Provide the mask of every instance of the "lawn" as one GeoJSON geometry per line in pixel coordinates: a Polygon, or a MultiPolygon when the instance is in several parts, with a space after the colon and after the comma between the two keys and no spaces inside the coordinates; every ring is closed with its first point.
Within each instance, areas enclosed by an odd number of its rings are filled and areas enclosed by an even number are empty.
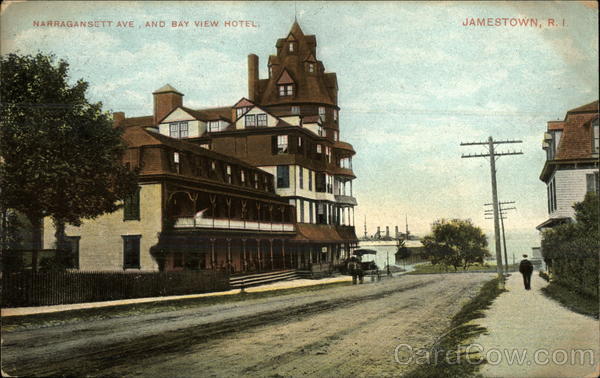
{"type": "MultiPolygon", "coordinates": [[[[461,268],[455,271],[453,267],[446,267],[439,265],[433,265],[430,263],[426,263],[422,264],[415,265],[415,270],[408,273],[409,274],[426,274],[445,273],[478,272],[496,272],[496,264],[477,264],[469,266],[466,270],[461,268]]],[[[514,271],[518,270],[518,264],[510,264],[509,267],[509,271],[514,271]]]]}

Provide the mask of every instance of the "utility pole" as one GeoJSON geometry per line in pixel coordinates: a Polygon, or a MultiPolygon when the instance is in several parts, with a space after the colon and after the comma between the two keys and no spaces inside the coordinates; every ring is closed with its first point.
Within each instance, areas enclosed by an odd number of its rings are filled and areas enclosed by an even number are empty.
{"type": "MultiPolygon", "coordinates": [[[[504,259],[505,265],[504,270],[506,275],[508,275],[508,267],[509,265],[507,257],[507,247],[506,243],[504,223],[505,215],[504,211],[511,210],[516,210],[516,207],[506,208],[501,207],[504,204],[513,204],[516,202],[513,201],[509,202],[499,202],[500,207],[499,212],[500,210],[501,231],[502,235],[502,241],[504,249],[504,259]]],[[[491,215],[493,210],[485,210],[484,215],[491,215]]],[[[493,205],[490,203],[486,204],[486,206],[493,205]]],[[[492,218],[485,218],[488,219],[494,219],[492,218]]]]}
{"type": "Polygon", "coordinates": [[[461,158],[489,157],[492,189],[492,200],[494,215],[494,222],[495,244],[497,267],[497,272],[501,287],[505,286],[504,285],[502,269],[502,259],[500,235],[499,212],[499,208],[497,191],[496,170],[495,165],[496,159],[502,156],[523,154],[521,151],[517,152],[516,151],[502,152],[497,153],[494,148],[496,144],[502,144],[523,143],[519,140],[494,141],[491,135],[486,142],[477,142],[461,143],[460,146],[471,146],[476,145],[488,147],[488,154],[476,154],[462,155],[461,158]]]}

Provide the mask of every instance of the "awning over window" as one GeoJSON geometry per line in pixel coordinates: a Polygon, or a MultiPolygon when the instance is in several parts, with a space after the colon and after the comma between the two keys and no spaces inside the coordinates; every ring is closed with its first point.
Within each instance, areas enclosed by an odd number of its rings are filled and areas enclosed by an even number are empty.
{"type": "Polygon", "coordinates": [[[356,242],[357,239],[352,227],[338,227],[331,225],[325,225],[303,224],[301,223],[296,225],[297,234],[295,238],[290,240],[294,242],[319,243],[341,243],[356,242]]]}

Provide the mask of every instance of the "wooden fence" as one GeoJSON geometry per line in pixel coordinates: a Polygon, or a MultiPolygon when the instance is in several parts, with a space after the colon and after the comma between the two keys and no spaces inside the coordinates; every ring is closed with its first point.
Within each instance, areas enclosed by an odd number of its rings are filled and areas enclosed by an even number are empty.
{"type": "Polygon", "coordinates": [[[228,274],[220,271],[160,272],[49,272],[39,272],[24,271],[15,273],[3,272],[1,280],[2,284],[1,303],[2,307],[15,307],[66,304],[136,298],[175,295],[181,295],[226,290],[230,288],[228,274]]]}

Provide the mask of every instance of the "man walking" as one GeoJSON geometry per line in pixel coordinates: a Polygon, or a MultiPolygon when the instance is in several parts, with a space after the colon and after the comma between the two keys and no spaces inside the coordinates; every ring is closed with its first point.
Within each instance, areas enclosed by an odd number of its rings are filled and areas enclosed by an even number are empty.
{"type": "Polygon", "coordinates": [[[533,271],[533,267],[532,263],[528,260],[527,259],[528,256],[526,254],[522,256],[525,258],[520,262],[519,269],[520,273],[523,275],[524,285],[524,286],[526,290],[530,290],[531,288],[531,276],[533,271]]]}

